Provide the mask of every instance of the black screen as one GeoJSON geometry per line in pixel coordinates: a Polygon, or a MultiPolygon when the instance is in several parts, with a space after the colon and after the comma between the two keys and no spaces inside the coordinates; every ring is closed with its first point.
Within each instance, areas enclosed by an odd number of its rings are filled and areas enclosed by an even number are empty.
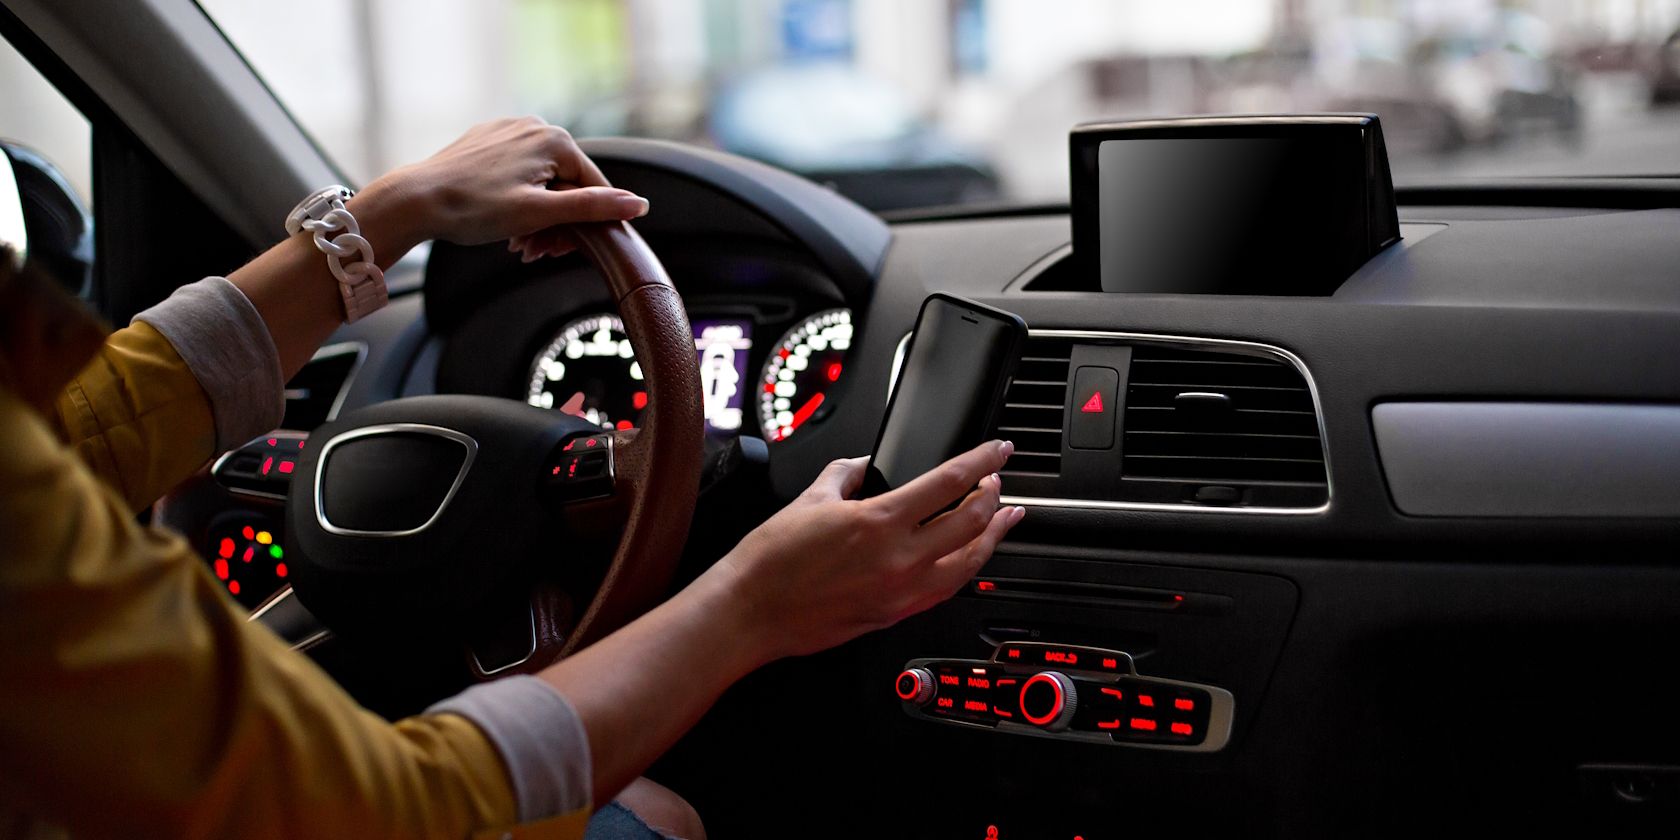
{"type": "Polygon", "coordinates": [[[1366,225],[1364,152],[1359,132],[1341,131],[1279,136],[1223,137],[1145,137],[1102,140],[1096,148],[1097,237],[1101,286],[1105,292],[1302,295],[1330,293],[1365,260],[1366,225]]]}
{"type": "Polygon", "coordinates": [[[1015,315],[937,295],[924,302],[870,464],[862,495],[871,496],[900,486],[982,442],[1018,357],[1026,326],[1015,315]]]}

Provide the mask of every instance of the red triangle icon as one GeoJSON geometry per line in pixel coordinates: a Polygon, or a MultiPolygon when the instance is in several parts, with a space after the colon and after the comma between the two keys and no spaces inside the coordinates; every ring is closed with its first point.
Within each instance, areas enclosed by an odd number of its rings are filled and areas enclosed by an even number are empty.
{"type": "Polygon", "coordinates": [[[1092,394],[1090,398],[1086,401],[1081,409],[1082,413],[1103,413],[1104,407],[1100,390],[1092,394]]]}

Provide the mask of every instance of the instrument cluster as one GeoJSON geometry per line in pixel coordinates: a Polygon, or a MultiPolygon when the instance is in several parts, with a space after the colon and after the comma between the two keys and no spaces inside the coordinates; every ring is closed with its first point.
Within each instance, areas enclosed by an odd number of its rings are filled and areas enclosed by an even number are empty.
{"type": "MultiPolygon", "coordinates": [[[[835,386],[844,374],[853,338],[852,312],[844,308],[825,309],[776,323],[733,311],[710,312],[697,305],[691,315],[708,434],[756,434],[773,443],[783,441],[808,425],[822,422],[834,408],[835,386]]],[[[642,371],[618,314],[602,311],[575,315],[559,325],[530,364],[525,398],[531,405],[575,414],[606,430],[638,428],[649,401],[642,371]]]]}

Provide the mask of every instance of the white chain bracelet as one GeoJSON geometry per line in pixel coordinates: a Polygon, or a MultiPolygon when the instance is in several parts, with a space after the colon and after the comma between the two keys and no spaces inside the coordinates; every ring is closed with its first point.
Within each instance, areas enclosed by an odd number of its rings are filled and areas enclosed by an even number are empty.
{"type": "Polygon", "coordinates": [[[339,200],[333,200],[331,209],[320,218],[303,220],[300,227],[312,234],[314,245],[327,256],[330,270],[339,283],[344,300],[347,323],[354,322],[364,315],[384,306],[389,298],[383,273],[375,262],[371,244],[361,235],[358,222],[339,200]],[[346,264],[344,259],[360,258],[346,264]],[[329,239],[329,235],[342,231],[329,239]]]}

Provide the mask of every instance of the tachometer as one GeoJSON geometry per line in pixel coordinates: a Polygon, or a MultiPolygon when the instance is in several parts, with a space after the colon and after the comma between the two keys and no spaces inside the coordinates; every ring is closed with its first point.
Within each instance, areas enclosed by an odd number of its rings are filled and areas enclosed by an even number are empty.
{"type": "Polygon", "coordinates": [[[534,361],[529,378],[528,403],[538,407],[560,409],[582,417],[604,429],[627,429],[637,426],[648,399],[641,369],[635,359],[630,341],[618,315],[600,314],[581,318],[567,323],[534,361]]]}
{"type": "Polygon", "coordinates": [[[773,442],[785,439],[808,422],[822,419],[832,407],[829,394],[842,374],[845,358],[853,333],[850,309],[836,308],[816,313],[794,327],[774,345],[762,371],[759,397],[761,426],[766,440],[773,442]]]}

